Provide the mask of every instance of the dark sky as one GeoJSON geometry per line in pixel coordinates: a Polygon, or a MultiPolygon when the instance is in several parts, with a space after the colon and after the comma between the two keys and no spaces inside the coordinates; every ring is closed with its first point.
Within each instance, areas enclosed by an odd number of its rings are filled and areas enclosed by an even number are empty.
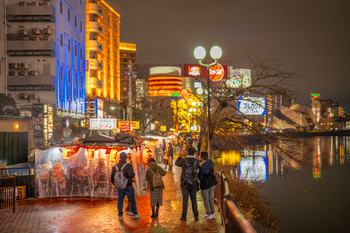
{"type": "Polygon", "coordinates": [[[120,9],[121,19],[121,41],[137,43],[137,64],[147,63],[170,64],[197,63],[193,56],[193,50],[198,44],[208,48],[214,45],[219,45],[223,50],[223,56],[221,60],[224,64],[243,68],[247,67],[247,54],[261,58],[275,59],[285,64],[286,70],[295,72],[305,77],[295,81],[299,88],[298,103],[307,105],[311,104],[309,98],[312,92],[321,93],[321,98],[337,101],[350,113],[350,0],[344,0],[212,0],[105,0],[113,6],[120,9]]]}

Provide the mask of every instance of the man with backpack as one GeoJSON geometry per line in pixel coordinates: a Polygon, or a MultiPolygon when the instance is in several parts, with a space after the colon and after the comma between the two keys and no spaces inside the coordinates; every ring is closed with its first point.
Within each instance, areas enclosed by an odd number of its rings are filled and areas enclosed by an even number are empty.
{"type": "Polygon", "coordinates": [[[139,219],[140,217],[137,212],[136,202],[135,197],[134,190],[132,186],[132,179],[134,178],[135,174],[132,165],[126,161],[127,159],[127,155],[125,152],[121,152],[120,155],[120,159],[119,163],[115,165],[112,169],[111,178],[111,180],[113,184],[118,190],[118,201],[117,205],[118,209],[118,217],[119,219],[123,219],[123,205],[124,197],[127,196],[130,203],[133,214],[134,219],[139,219]]]}
{"type": "Polygon", "coordinates": [[[190,147],[187,152],[187,156],[181,156],[176,160],[175,165],[182,168],[181,179],[181,189],[183,197],[183,209],[182,214],[181,221],[186,221],[187,212],[188,204],[188,197],[190,196],[191,201],[192,205],[192,209],[194,216],[195,220],[198,221],[198,210],[197,206],[196,193],[199,189],[198,182],[198,176],[199,160],[195,156],[195,148],[190,147]]]}
{"type": "Polygon", "coordinates": [[[146,173],[146,179],[149,184],[150,188],[150,202],[152,210],[152,213],[151,218],[157,219],[158,217],[159,211],[159,207],[163,205],[163,195],[164,183],[161,177],[166,175],[166,174],[165,170],[158,165],[155,160],[156,159],[150,158],[148,164],[149,168],[146,173]]]}

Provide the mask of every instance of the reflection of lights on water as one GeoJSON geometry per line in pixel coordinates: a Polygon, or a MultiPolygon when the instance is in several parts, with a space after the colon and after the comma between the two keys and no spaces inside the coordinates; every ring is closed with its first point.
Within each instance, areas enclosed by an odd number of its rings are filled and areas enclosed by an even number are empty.
{"type": "Polygon", "coordinates": [[[223,151],[221,154],[221,158],[217,159],[219,163],[223,164],[224,165],[238,165],[240,161],[241,157],[240,151],[237,151],[233,150],[231,151],[223,151]]]}

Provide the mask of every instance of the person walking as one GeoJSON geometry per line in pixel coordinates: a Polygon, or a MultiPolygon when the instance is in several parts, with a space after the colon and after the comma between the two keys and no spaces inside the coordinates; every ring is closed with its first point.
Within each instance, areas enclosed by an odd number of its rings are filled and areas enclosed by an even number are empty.
{"type": "Polygon", "coordinates": [[[174,151],[171,143],[168,143],[167,152],[169,166],[169,170],[172,171],[173,161],[173,155],[174,151]]]}
{"type": "Polygon", "coordinates": [[[159,209],[163,204],[163,195],[164,183],[161,177],[166,175],[166,174],[165,170],[157,164],[157,162],[152,158],[151,158],[148,163],[149,168],[146,172],[146,179],[149,184],[150,188],[150,203],[152,211],[152,212],[151,218],[158,219],[159,209]]]}
{"type": "Polygon", "coordinates": [[[200,157],[201,162],[202,162],[199,168],[199,172],[198,177],[200,181],[200,185],[202,197],[206,211],[206,215],[202,218],[205,219],[211,219],[215,218],[214,198],[214,194],[215,186],[218,183],[214,174],[214,165],[213,161],[208,158],[208,153],[206,152],[201,152],[200,157]]]}
{"type": "Polygon", "coordinates": [[[137,212],[137,208],[136,203],[134,191],[132,184],[132,179],[134,178],[135,174],[133,168],[131,164],[126,162],[127,158],[127,153],[121,151],[120,155],[120,159],[119,163],[115,165],[112,169],[111,178],[111,180],[113,184],[118,190],[118,201],[117,205],[118,209],[118,217],[120,220],[123,219],[123,205],[124,197],[127,196],[130,203],[133,214],[134,219],[139,219],[140,217],[137,212]]]}
{"type": "Polygon", "coordinates": [[[187,212],[188,206],[188,197],[190,196],[192,206],[192,210],[194,215],[195,221],[198,221],[198,210],[196,197],[196,193],[199,189],[198,182],[198,176],[199,160],[195,158],[195,149],[191,147],[187,151],[187,156],[181,156],[176,160],[175,165],[182,168],[181,179],[181,191],[183,196],[183,200],[182,207],[183,208],[182,213],[181,221],[186,221],[187,212]]]}
{"type": "Polygon", "coordinates": [[[164,153],[163,162],[165,166],[164,169],[166,170],[169,163],[169,159],[167,151],[167,148],[166,148],[164,153]]]}

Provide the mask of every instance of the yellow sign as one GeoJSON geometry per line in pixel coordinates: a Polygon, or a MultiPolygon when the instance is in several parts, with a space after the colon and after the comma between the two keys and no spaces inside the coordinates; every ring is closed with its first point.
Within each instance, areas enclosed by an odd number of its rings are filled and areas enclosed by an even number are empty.
{"type": "Polygon", "coordinates": [[[133,130],[138,129],[140,129],[140,122],[138,121],[118,121],[118,128],[121,128],[121,124],[124,123],[132,123],[133,125],[133,130]]]}
{"type": "Polygon", "coordinates": [[[166,131],[166,126],[161,126],[160,129],[162,131],[166,131]]]}

